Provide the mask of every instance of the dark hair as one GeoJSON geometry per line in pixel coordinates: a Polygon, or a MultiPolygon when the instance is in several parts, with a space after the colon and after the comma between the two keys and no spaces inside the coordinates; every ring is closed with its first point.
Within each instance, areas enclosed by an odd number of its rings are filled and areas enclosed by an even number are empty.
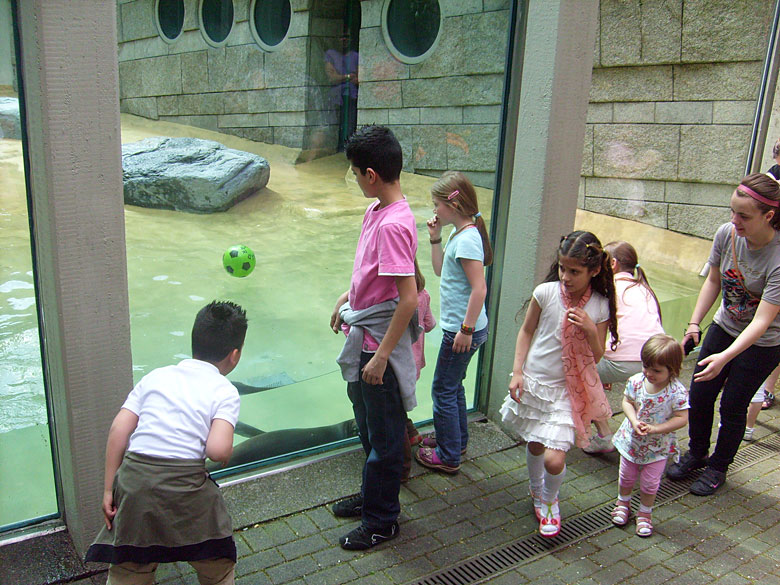
{"type": "Polygon", "coordinates": [[[415,278],[416,288],[418,293],[422,291],[425,287],[425,278],[420,269],[417,261],[416,256],[414,260],[415,278]]]}
{"type": "Polygon", "coordinates": [[[198,312],[192,330],[192,352],[193,358],[212,363],[216,363],[222,360],[234,349],[241,349],[244,343],[247,327],[247,320],[245,310],[235,303],[227,301],[212,301],[198,312]]]}
{"type": "Polygon", "coordinates": [[[608,300],[609,312],[609,330],[611,334],[610,348],[615,351],[619,342],[617,327],[617,313],[614,282],[609,253],[604,251],[598,238],[589,231],[575,231],[561,238],[556,257],[544,282],[559,281],[559,257],[565,257],[575,259],[582,263],[590,272],[600,268],[599,272],[591,278],[591,286],[593,290],[601,294],[608,300]]]}
{"type": "Polygon", "coordinates": [[[666,334],[658,334],[651,336],[641,348],[641,359],[644,367],[663,366],[668,368],[673,378],[678,378],[680,374],[683,358],[683,349],[681,344],[672,337],[666,334]]]}
{"type": "Polygon", "coordinates": [[[628,288],[640,285],[644,287],[650,294],[653,298],[656,304],[659,316],[661,320],[661,308],[657,297],[649,283],[645,272],[639,264],[636,250],[630,243],[623,241],[614,241],[605,245],[604,248],[617,262],[618,268],[615,272],[627,272],[631,274],[633,278],[633,282],[628,288]]]}
{"type": "Polygon", "coordinates": [[[389,128],[382,126],[370,125],[362,127],[350,136],[345,145],[345,152],[347,159],[365,175],[367,168],[372,168],[385,183],[393,182],[399,179],[403,164],[403,158],[400,144],[395,136],[389,128]]]}
{"type": "Polygon", "coordinates": [[[493,253],[485,223],[481,215],[475,218],[474,216],[479,213],[478,201],[475,188],[469,179],[463,173],[456,171],[445,171],[431,188],[432,195],[454,209],[459,213],[472,219],[480,234],[482,241],[484,258],[483,263],[485,267],[491,265],[493,260],[493,253]]]}
{"type": "MultiPolygon", "coordinates": [[[[740,184],[745,186],[762,196],[773,201],[780,201],[780,183],[771,177],[763,173],[754,173],[743,178],[740,184]]],[[[772,210],[774,214],[770,222],[771,227],[776,230],[780,231],[780,208],[771,206],[757,200],[752,197],[747,193],[740,191],[738,186],[736,192],[739,197],[749,197],[763,215],[772,210]]]]}

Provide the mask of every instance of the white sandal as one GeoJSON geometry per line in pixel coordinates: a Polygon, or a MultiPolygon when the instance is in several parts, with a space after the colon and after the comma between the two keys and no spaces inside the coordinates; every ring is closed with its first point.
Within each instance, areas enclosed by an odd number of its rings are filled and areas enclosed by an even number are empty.
{"type": "Polygon", "coordinates": [[[653,532],[653,526],[652,521],[651,514],[647,513],[638,513],[636,517],[636,534],[641,537],[647,537],[652,536],[653,532]]]}
{"type": "Polygon", "coordinates": [[[630,516],[630,510],[629,503],[619,500],[617,500],[616,504],[611,514],[613,524],[620,527],[626,526],[628,524],[630,516]]]}

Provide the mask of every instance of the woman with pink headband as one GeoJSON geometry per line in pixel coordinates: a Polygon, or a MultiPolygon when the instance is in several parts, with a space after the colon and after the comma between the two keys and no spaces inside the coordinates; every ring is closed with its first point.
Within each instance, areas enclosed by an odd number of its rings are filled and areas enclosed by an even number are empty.
{"type": "Polygon", "coordinates": [[[722,302],[704,339],[690,388],[689,451],[666,471],[671,479],[681,479],[694,469],[707,468],[690,487],[691,493],[702,496],[714,493],[724,483],[727,470],[735,455],[745,432],[747,408],[758,387],[780,361],[780,184],[767,175],[758,173],[745,176],[730,198],[731,220],[717,230],[708,262],[711,269],[701,290],[682,342],[699,342],[701,335],[699,324],[722,292],[722,302]],[[715,450],[709,455],[715,402],[722,388],[720,423],[715,450]]]}

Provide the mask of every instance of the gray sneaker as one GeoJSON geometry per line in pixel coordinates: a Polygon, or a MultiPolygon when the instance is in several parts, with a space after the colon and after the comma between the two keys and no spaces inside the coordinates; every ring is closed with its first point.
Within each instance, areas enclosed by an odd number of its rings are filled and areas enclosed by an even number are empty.
{"type": "Polygon", "coordinates": [[[748,441],[749,442],[754,440],[754,428],[746,427],[745,432],[743,438],[744,441],[748,441]]]}
{"type": "Polygon", "coordinates": [[[602,454],[612,452],[615,450],[612,440],[613,435],[611,434],[603,437],[596,435],[592,437],[589,444],[583,448],[583,452],[590,454],[602,454]]]}

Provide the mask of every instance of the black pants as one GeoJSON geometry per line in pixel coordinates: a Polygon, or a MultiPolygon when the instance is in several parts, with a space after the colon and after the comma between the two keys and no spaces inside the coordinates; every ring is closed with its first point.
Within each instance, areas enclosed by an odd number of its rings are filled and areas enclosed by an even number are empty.
{"type": "MultiPolygon", "coordinates": [[[[780,346],[764,347],[753,345],[731,360],[714,379],[702,382],[691,381],[690,391],[689,432],[690,440],[689,447],[693,457],[702,458],[708,455],[714,416],[714,406],[719,393],[723,390],[720,405],[720,426],[715,449],[709,460],[709,465],[719,471],[726,472],[738,449],[745,431],[747,410],[751,399],[759,387],[780,361],[780,346]]],[[[702,344],[699,360],[713,354],[722,352],[734,342],[734,338],[713,322],[702,344]]],[[[697,365],[693,375],[705,368],[697,365]]]]}
{"type": "MultiPolygon", "coordinates": [[[[368,529],[385,530],[397,520],[400,510],[399,496],[404,454],[404,434],[406,427],[406,414],[403,408],[397,379],[392,368],[388,363],[381,385],[371,385],[362,380],[348,384],[348,394],[352,403],[360,439],[367,457],[363,470],[362,494],[363,498],[362,522],[368,529]]],[[[360,373],[371,358],[374,354],[362,352],[360,360],[360,373]]]]}

